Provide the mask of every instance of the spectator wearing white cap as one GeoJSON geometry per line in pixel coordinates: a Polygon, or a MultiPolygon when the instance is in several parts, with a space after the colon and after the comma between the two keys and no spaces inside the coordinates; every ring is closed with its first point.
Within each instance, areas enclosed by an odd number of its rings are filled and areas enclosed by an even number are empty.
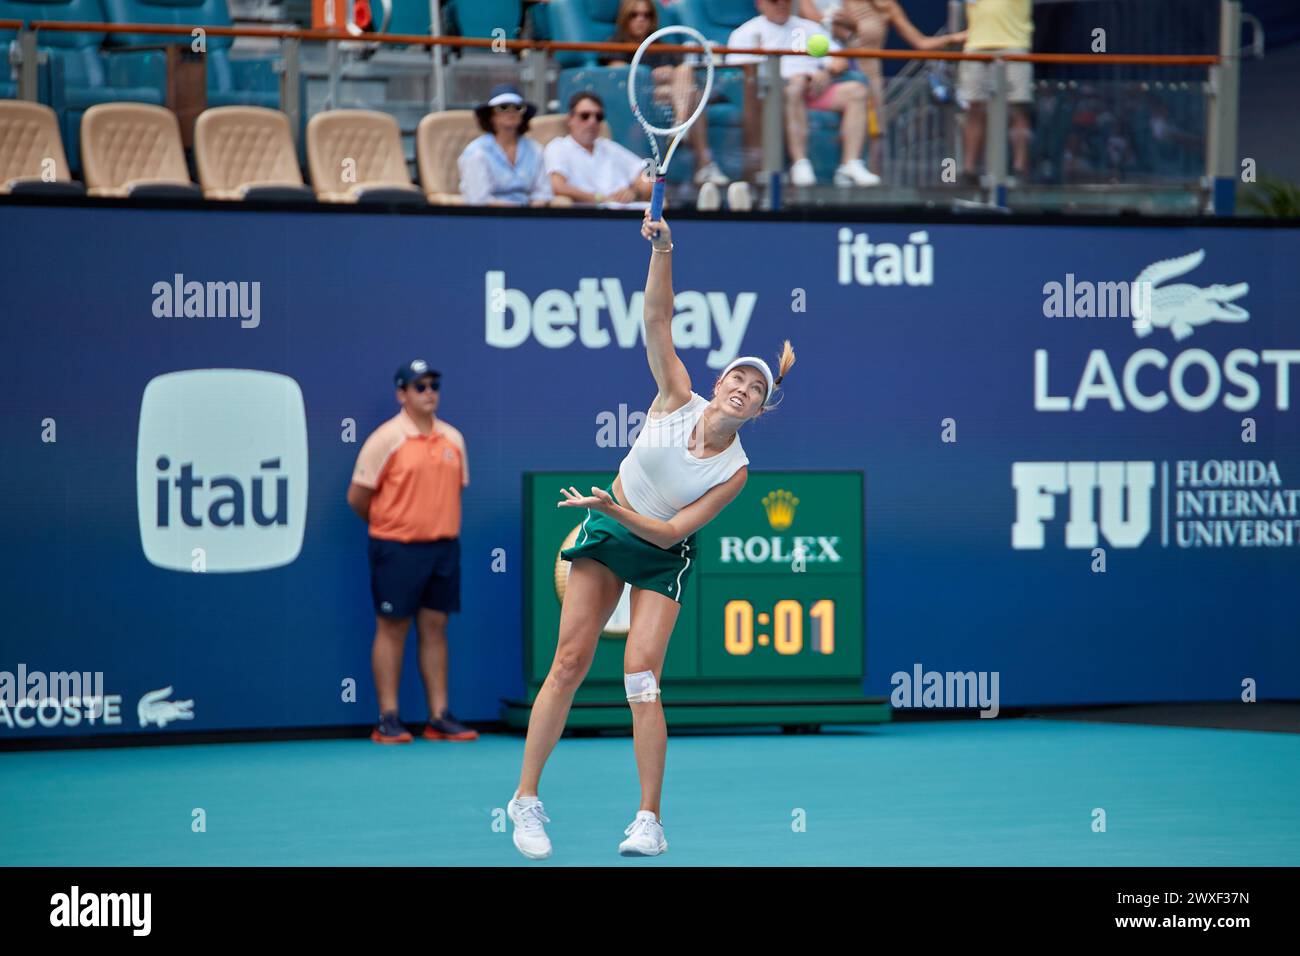
{"type": "Polygon", "coordinates": [[[594,93],[582,91],[571,96],[567,121],[568,135],[554,139],[545,147],[544,160],[556,196],[567,196],[577,202],[639,207],[644,207],[654,187],[651,179],[644,175],[645,161],[623,146],[599,135],[604,117],[604,102],[594,93]]]}
{"type": "Polygon", "coordinates": [[[502,84],[493,88],[487,101],[475,108],[475,114],[484,134],[471,142],[459,156],[460,192],[467,204],[500,206],[545,205],[554,197],[539,144],[523,136],[537,108],[525,101],[517,88],[509,84],[502,84]]]}

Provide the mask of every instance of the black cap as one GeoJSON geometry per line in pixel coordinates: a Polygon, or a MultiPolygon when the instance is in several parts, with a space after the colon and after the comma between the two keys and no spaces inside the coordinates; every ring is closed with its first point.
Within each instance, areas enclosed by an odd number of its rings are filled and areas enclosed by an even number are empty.
{"type": "Polygon", "coordinates": [[[440,372],[429,367],[427,362],[422,359],[416,359],[398,368],[395,377],[395,385],[399,388],[404,388],[427,374],[434,378],[434,383],[438,384],[440,377],[440,372]]]}

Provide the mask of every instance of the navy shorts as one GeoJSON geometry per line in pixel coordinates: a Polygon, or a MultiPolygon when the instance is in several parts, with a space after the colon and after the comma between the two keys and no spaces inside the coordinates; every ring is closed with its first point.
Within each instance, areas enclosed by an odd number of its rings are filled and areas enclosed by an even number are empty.
{"type": "Polygon", "coordinates": [[[460,611],[460,543],[458,537],[434,541],[405,543],[370,537],[368,546],[373,604],[377,614],[393,618],[413,617],[420,607],[450,613],[460,611]]]}

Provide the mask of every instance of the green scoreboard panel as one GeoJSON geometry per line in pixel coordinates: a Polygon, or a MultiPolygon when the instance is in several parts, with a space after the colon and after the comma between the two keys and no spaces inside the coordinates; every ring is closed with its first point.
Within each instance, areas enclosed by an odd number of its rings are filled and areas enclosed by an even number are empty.
{"type": "MultiPolygon", "coordinates": [[[[744,491],[697,535],[698,556],[669,645],[661,682],[666,719],[673,725],[776,724],[789,728],[889,720],[887,700],[864,698],[864,489],[862,472],[750,472],[744,491]]],[[[605,472],[535,472],[524,475],[525,568],[524,657],[527,700],[505,701],[504,716],[512,726],[526,726],[530,706],[548,673],[556,646],[560,614],[569,566],[558,553],[573,543],[587,511],[556,507],[561,487],[605,487],[614,476],[605,472]]],[[[623,650],[630,626],[629,587],[601,634],[590,673],[575,699],[568,726],[578,728],[625,727],[631,723],[623,685],[623,650]]]]}

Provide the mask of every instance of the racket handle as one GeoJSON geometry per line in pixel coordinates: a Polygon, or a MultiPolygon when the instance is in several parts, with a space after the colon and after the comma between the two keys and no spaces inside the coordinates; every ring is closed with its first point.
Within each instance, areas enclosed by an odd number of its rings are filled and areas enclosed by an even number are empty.
{"type": "MultiPolygon", "coordinates": [[[[650,208],[650,217],[652,221],[657,221],[661,219],[663,207],[665,183],[665,178],[661,175],[657,177],[653,187],[650,208]]],[[[657,239],[658,232],[654,234],[657,239]]]]}

